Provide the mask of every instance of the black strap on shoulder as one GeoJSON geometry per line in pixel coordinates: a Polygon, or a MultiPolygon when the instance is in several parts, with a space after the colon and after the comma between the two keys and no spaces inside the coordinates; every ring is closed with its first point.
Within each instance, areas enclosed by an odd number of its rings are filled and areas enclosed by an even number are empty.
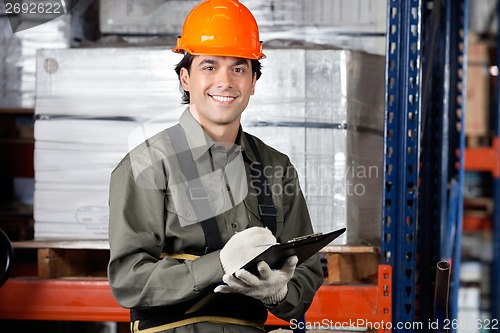
{"type": "Polygon", "coordinates": [[[202,185],[196,163],[193,159],[184,131],[181,126],[178,124],[166,130],[180,166],[180,168],[184,175],[188,183],[187,194],[197,217],[202,216],[212,216],[200,222],[204,233],[206,244],[206,248],[205,253],[209,253],[222,248],[223,244],[217,223],[208,200],[208,191],[202,185]]]}
{"type": "Polygon", "coordinates": [[[258,209],[261,220],[266,227],[275,235],[277,230],[277,208],[274,204],[268,182],[265,175],[262,160],[255,142],[252,136],[245,132],[246,137],[252,151],[257,159],[256,168],[250,167],[252,179],[257,182],[256,183],[259,188],[258,191],[258,209]]]}

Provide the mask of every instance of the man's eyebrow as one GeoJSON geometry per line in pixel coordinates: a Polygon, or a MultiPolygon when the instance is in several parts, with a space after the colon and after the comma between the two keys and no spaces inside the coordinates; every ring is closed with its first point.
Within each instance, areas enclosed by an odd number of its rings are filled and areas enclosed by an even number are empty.
{"type": "Polygon", "coordinates": [[[234,66],[244,65],[248,67],[248,61],[244,59],[240,59],[236,61],[233,63],[233,67],[234,66]]]}
{"type": "MultiPolygon", "coordinates": [[[[207,64],[211,65],[215,65],[219,64],[217,60],[216,59],[208,58],[207,59],[203,59],[199,64],[198,66],[202,66],[207,64]]],[[[244,66],[249,67],[248,61],[245,60],[247,59],[237,59],[232,65],[232,67],[243,65],[244,66]]]]}
{"type": "Polygon", "coordinates": [[[214,59],[209,58],[208,59],[204,59],[199,63],[199,67],[200,66],[207,64],[215,65],[219,63],[214,59]]]}

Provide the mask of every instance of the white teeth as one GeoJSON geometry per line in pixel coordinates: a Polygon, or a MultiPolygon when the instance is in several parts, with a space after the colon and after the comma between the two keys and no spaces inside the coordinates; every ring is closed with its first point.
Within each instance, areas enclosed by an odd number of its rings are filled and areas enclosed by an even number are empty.
{"type": "Polygon", "coordinates": [[[235,97],[229,97],[213,95],[212,97],[216,100],[222,102],[229,102],[235,99],[233,98],[235,97]]]}

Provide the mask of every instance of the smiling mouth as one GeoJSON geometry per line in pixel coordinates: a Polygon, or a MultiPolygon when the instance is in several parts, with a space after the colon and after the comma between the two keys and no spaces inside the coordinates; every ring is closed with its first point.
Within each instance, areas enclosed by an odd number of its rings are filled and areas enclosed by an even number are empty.
{"type": "Polygon", "coordinates": [[[235,98],[236,97],[222,96],[214,95],[210,95],[213,99],[219,102],[226,103],[232,102],[235,98]]]}

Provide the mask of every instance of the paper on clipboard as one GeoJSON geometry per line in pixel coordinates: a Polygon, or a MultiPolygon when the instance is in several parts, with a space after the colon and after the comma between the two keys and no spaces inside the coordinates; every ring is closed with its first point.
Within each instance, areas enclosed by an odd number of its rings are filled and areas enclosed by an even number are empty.
{"type": "Polygon", "coordinates": [[[346,228],[342,228],[328,233],[314,234],[304,236],[297,238],[285,243],[281,243],[273,245],[255,257],[241,268],[246,270],[255,275],[258,275],[257,264],[261,261],[265,261],[273,269],[277,269],[281,268],[287,258],[294,255],[298,257],[297,267],[299,265],[323,248],[346,231],[346,228]]]}

